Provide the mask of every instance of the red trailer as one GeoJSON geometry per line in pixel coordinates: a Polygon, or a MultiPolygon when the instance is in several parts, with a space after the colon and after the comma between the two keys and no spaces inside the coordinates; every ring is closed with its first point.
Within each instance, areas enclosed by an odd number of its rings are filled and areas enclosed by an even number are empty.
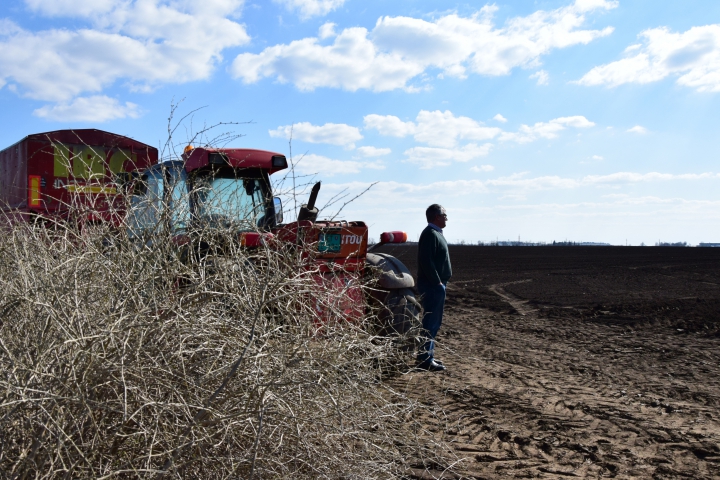
{"type": "Polygon", "coordinates": [[[0,151],[0,205],[5,217],[18,221],[26,221],[36,213],[47,217],[66,218],[70,204],[80,208],[76,211],[86,210],[91,217],[105,219],[116,203],[120,187],[132,172],[140,171],[158,162],[158,152],[155,148],[127,137],[95,129],[61,130],[30,135],[15,144],[0,151]]]}

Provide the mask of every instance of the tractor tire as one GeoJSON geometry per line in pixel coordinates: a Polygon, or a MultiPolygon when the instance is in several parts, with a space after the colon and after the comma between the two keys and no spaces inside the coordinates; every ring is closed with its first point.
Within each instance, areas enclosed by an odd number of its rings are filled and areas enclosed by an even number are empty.
{"type": "Polygon", "coordinates": [[[396,258],[386,254],[367,254],[367,266],[378,275],[375,285],[369,289],[369,305],[374,308],[378,322],[376,334],[386,337],[392,337],[402,350],[415,350],[419,345],[419,339],[422,335],[422,329],[421,316],[422,308],[415,296],[414,289],[414,279],[403,263],[396,258]]]}
{"type": "Polygon", "coordinates": [[[413,290],[407,288],[405,289],[389,290],[385,296],[381,301],[382,307],[379,315],[380,323],[380,335],[388,337],[394,337],[403,349],[414,349],[417,347],[418,339],[422,332],[421,315],[421,305],[416,299],[413,290]]]}

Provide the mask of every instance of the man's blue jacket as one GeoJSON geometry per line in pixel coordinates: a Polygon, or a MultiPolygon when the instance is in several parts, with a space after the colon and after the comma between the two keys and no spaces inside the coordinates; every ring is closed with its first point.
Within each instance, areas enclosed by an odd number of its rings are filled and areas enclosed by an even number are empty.
{"type": "Polygon", "coordinates": [[[423,281],[435,285],[441,283],[446,284],[451,277],[452,273],[448,247],[447,243],[442,233],[428,225],[423,231],[420,236],[418,247],[418,281],[423,281]]]}

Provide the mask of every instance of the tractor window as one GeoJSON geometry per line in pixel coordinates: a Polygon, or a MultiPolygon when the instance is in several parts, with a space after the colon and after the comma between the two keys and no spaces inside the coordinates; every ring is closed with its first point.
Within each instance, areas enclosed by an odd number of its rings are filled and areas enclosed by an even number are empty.
{"type": "Polygon", "coordinates": [[[171,226],[173,232],[184,232],[190,220],[190,201],[188,189],[187,175],[183,167],[176,169],[169,169],[169,180],[170,191],[169,206],[171,226]]]}
{"type": "Polygon", "coordinates": [[[262,178],[248,178],[236,177],[233,171],[227,172],[216,172],[212,175],[204,175],[196,177],[197,213],[202,221],[209,222],[212,226],[237,228],[241,230],[253,230],[265,224],[266,204],[262,178]]]}
{"type": "Polygon", "coordinates": [[[160,227],[163,205],[163,186],[164,182],[162,172],[156,171],[143,175],[140,181],[135,187],[131,200],[131,209],[129,221],[130,237],[136,237],[146,235],[157,231],[160,227]]]}

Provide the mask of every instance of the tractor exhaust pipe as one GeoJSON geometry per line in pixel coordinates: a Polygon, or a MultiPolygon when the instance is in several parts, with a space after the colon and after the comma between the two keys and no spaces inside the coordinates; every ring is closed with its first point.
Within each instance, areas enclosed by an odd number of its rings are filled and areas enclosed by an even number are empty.
{"type": "Polygon", "coordinates": [[[319,191],[321,186],[321,182],[318,182],[312,187],[309,199],[307,204],[304,204],[300,207],[297,220],[300,221],[306,221],[306,220],[314,222],[316,221],[319,212],[315,205],[319,191]]]}
{"type": "Polygon", "coordinates": [[[321,187],[321,182],[317,182],[313,187],[311,190],[311,193],[309,199],[308,204],[306,205],[309,210],[313,210],[314,209],[316,200],[321,187]]]}

